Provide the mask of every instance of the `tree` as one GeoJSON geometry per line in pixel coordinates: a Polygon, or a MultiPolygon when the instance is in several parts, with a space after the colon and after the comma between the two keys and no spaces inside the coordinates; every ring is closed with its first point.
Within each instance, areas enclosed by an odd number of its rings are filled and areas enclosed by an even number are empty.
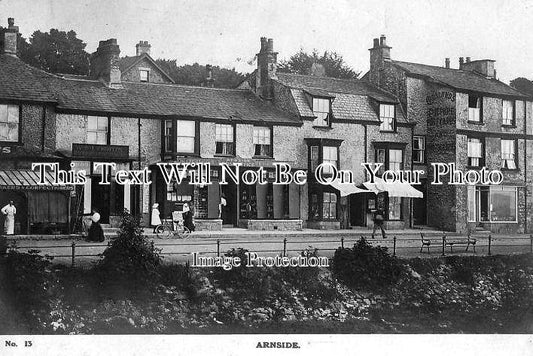
{"type": "MultiPolygon", "coordinates": [[[[155,62],[171,76],[177,84],[196,86],[200,86],[205,85],[207,76],[206,66],[195,63],[191,65],[187,64],[188,65],[177,66],[176,60],[157,59],[155,62]]],[[[245,78],[243,74],[238,72],[234,69],[222,68],[218,66],[212,66],[212,75],[214,79],[214,86],[218,88],[236,88],[245,78]]]]}
{"type": "Polygon", "coordinates": [[[85,50],[86,45],[81,39],[77,38],[77,33],[71,30],[67,32],[54,29],[50,29],[50,33],[46,32],[35,31],[29,39],[29,44],[20,48],[20,58],[25,62],[33,66],[52,73],[58,73],[87,75],[89,71],[89,55],[85,50]]]}
{"type": "Polygon", "coordinates": [[[311,74],[320,75],[322,74],[329,77],[344,79],[355,79],[359,76],[360,72],[357,72],[347,65],[341,55],[335,52],[325,51],[321,56],[315,48],[311,54],[304,52],[303,48],[300,51],[292,56],[287,60],[281,61],[277,68],[279,72],[293,73],[307,75],[311,74]],[[323,69],[323,73],[319,73],[322,71],[321,66],[323,69]],[[322,65],[318,67],[316,64],[322,65]]]}
{"type": "Polygon", "coordinates": [[[527,79],[522,77],[520,77],[513,80],[511,80],[510,85],[517,90],[523,93],[528,95],[533,96],[533,81],[527,79]]]}

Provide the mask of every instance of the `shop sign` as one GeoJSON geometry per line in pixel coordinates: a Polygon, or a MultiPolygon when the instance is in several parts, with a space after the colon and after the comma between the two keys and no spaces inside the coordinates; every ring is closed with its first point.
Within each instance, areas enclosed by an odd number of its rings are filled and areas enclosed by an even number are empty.
{"type": "Polygon", "coordinates": [[[82,157],[94,159],[103,159],[107,160],[118,159],[129,159],[129,146],[121,145],[106,145],[84,144],[72,143],[72,157],[82,157]]]}

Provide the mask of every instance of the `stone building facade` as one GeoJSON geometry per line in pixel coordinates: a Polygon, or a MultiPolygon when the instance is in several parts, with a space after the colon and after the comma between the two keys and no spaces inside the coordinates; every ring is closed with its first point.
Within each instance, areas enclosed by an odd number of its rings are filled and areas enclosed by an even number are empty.
{"type": "Polygon", "coordinates": [[[531,222],[533,205],[531,199],[533,180],[531,160],[533,147],[533,121],[531,99],[496,79],[493,60],[473,60],[460,58],[459,69],[450,68],[450,60],[446,59],[445,66],[441,67],[391,60],[391,47],[387,45],[385,36],[375,40],[370,52],[370,70],[363,78],[398,97],[410,121],[415,122],[413,134],[414,156],[420,158],[420,154],[414,152],[423,148],[423,159],[413,160],[413,167],[423,169],[428,173],[424,188],[427,198],[414,207],[414,221],[450,231],[465,232],[483,229],[495,232],[533,232],[531,222]],[[498,186],[470,185],[450,185],[447,179],[442,186],[430,184],[434,179],[431,163],[454,163],[457,170],[464,172],[469,170],[480,171],[484,166],[488,170],[502,170],[503,182],[498,186]]]}

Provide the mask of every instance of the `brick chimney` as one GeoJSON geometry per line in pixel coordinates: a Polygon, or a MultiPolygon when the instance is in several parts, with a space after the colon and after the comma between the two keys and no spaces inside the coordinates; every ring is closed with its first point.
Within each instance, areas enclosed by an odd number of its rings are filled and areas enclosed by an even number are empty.
{"type": "Polygon", "coordinates": [[[7,54],[13,56],[17,56],[17,43],[18,33],[19,27],[14,25],[14,18],[8,18],[8,27],[4,29],[4,35],[3,33],[4,39],[3,38],[4,45],[1,53],[7,54]]]}
{"type": "Polygon", "coordinates": [[[120,50],[116,39],[107,39],[109,40],[99,42],[99,46],[96,51],[90,56],[90,76],[94,79],[103,80],[110,88],[122,88],[121,81],[121,73],[118,65],[120,50]]]}
{"type": "Polygon", "coordinates": [[[212,65],[208,64],[206,66],[206,86],[212,88],[214,87],[214,84],[215,80],[213,76],[212,69],[212,65]]]}
{"type": "Polygon", "coordinates": [[[140,56],[145,53],[150,56],[150,52],[151,46],[148,42],[149,41],[144,41],[140,40],[138,44],[136,44],[136,56],[140,56]]]}
{"type": "Polygon", "coordinates": [[[369,78],[370,82],[378,86],[382,86],[381,85],[382,78],[381,73],[385,67],[385,63],[390,61],[390,51],[392,47],[388,46],[386,42],[386,35],[381,35],[379,39],[374,37],[373,43],[373,47],[369,49],[370,53],[370,67],[369,78]]]}
{"type": "Polygon", "coordinates": [[[450,58],[445,58],[445,68],[449,69],[450,67],[450,58]]]}
{"type": "Polygon", "coordinates": [[[463,57],[459,57],[459,69],[463,69],[464,62],[464,58],[463,57]]]}
{"type": "Polygon", "coordinates": [[[273,39],[268,39],[265,37],[261,37],[260,41],[261,45],[259,53],[257,55],[256,87],[256,93],[260,96],[266,99],[272,99],[272,79],[276,79],[277,63],[277,56],[278,52],[274,52],[273,45],[273,39]]]}
{"type": "Polygon", "coordinates": [[[495,60],[487,59],[477,60],[471,61],[469,56],[467,58],[467,62],[462,65],[462,69],[474,72],[491,79],[496,77],[496,72],[494,66],[495,60]]]}

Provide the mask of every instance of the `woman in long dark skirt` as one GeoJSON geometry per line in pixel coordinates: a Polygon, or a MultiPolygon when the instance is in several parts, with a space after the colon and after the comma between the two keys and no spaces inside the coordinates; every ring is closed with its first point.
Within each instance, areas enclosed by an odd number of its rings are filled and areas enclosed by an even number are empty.
{"type": "Polygon", "coordinates": [[[98,212],[94,212],[91,218],[92,223],[91,224],[88,231],[88,239],[89,241],[98,242],[103,242],[105,239],[104,233],[100,223],[99,222],[100,218],[100,214],[98,212]]]}
{"type": "Polygon", "coordinates": [[[182,214],[184,222],[184,226],[191,232],[195,231],[195,226],[193,222],[193,216],[192,205],[190,209],[188,202],[187,204],[186,202],[183,207],[183,212],[182,214]]]}

